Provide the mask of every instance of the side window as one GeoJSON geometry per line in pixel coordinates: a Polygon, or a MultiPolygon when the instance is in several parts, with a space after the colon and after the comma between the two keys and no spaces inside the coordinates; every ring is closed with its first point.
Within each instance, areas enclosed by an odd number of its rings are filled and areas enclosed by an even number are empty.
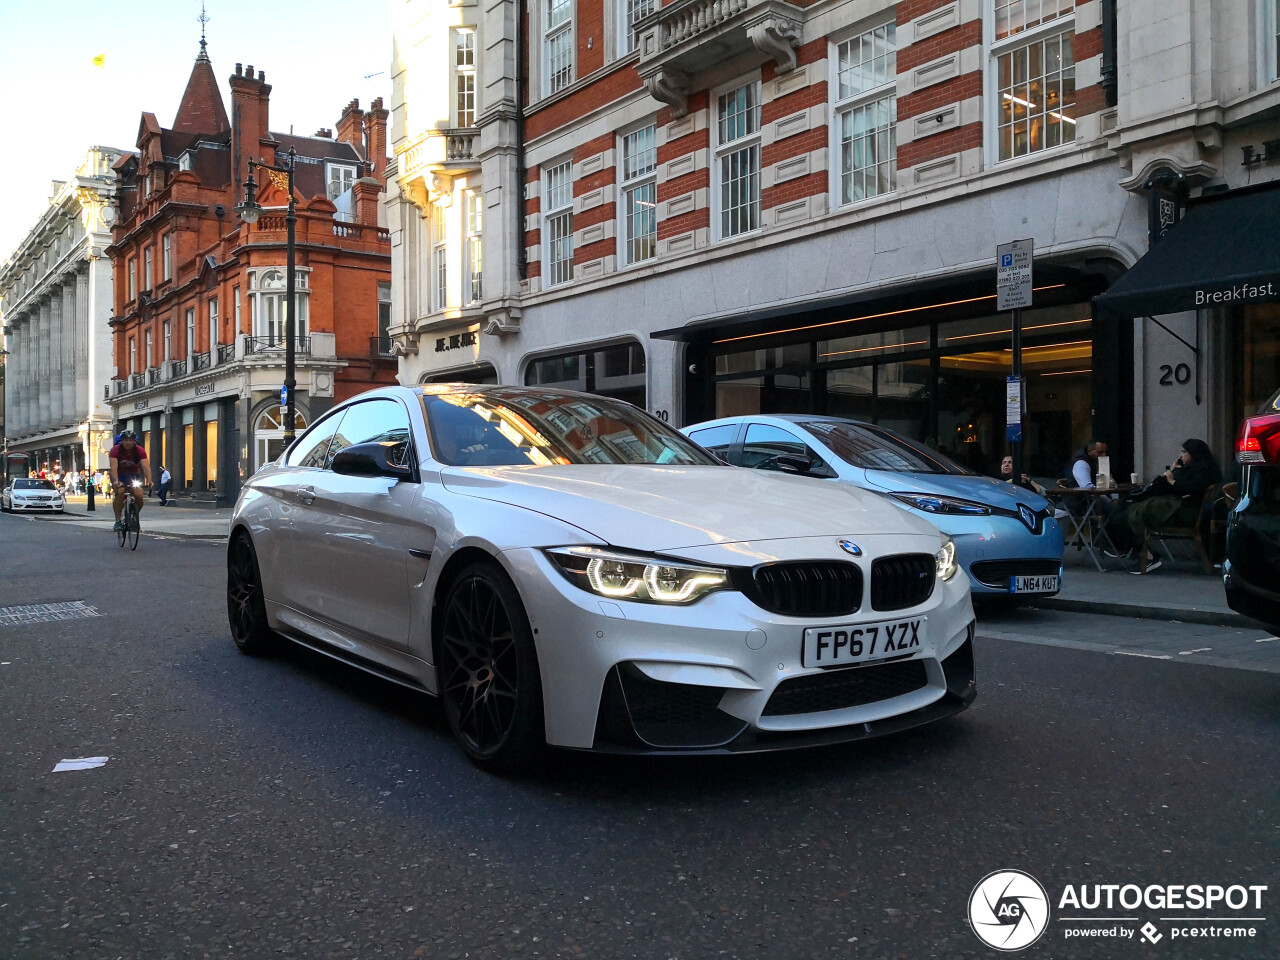
{"type": "Polygon", "coordinates": [[[778,464],[778,458],[784,456],[802,459],[811,463],[807,475],[819,477],[831,477],[836,475],[814,450],[790,432],[771,425],[757,423],[748,426],[740,465],[751,468],[773,470],[783,469],[778,464]]]}
{"type": "Polygon", "coordinates": [[[286,465],[293,466],[323,468],[327,462],[327,453],[330,443],[341,418],[341,413],[321,420],[298,440],[290,451],[286,459],[286,465]]]}
{"type": "Polygon", "coordinates": [[[688,434],[693,441],[722,459],[728,460],[729,450],[738,431],[739,423],[722,425],[694,431],[688,434]]]}
{"type": "Polygon", "coordinates": [[[370,442],[391,443],[395,445],[388,458],[393,463],[404,466],[410,462],[410,424],[407,412],[398,402],[390,399],[377,399],[355,404],[347,408],[329,450],[326,466],[332,462],[333,457],[347,447],[370,442]]]}

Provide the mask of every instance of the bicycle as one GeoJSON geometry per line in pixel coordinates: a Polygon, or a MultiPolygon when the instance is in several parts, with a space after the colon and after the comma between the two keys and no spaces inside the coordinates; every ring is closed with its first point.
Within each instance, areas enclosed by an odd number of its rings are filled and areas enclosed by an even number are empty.
{"type": "Polygon", "coordinates": [[[136,550],[140,534],[140,524],[137,506],[133,493],[133,488],[141,486],[133,483],[126,491],[121,513],[121,526],[117,532],[120,548],[124,547],[127,541],[131,539],[130,550],[136,550]]]}

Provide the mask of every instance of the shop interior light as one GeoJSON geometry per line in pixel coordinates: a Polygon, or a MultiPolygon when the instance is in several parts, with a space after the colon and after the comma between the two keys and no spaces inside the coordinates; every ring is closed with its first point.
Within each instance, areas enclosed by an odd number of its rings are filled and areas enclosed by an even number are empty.
{"type": "Polygon", "coordinates": [[[1032,102],[1012,95],[1008,93],[1004,93],[1004,98],[1012,102],[1026,107],[1030,109],[1036,109],[1036,104],[1032,102]]]}

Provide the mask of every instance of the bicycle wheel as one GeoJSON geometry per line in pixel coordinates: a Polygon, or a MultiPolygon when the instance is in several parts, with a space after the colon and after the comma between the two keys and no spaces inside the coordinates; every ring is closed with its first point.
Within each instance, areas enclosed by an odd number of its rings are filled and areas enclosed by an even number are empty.
{"type": "Polygon", "coordinates": [[[126,502],[121,512],[120,521],[120,527],[117,532],[118,540],[118,545],[123,549],[128,535],[129,519],[129,504],[126,502]]]}
{"type": "Polygon", "coordinates": [[[130,550],[136,550],[138,544],[140,533],[140,525],[138,512],[135,506],[130,512],[130,521],[128,533],[130,541],[130,550]]]}

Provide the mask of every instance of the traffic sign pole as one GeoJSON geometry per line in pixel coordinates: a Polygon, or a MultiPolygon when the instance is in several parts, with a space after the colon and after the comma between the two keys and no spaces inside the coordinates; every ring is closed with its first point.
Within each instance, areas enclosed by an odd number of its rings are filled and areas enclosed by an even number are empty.
{"type": "Polygon", "coordinates": [[[1012,374],[1010,378],[1007,400],[1007,427],[1006,436],[1011,446],[1015,482],[1019,480],[1024,472],[1024,462],[1022,438],[1024,395],[1022,376],[1022,347],[1021,338],[1022,308],[1032,306],[1033,290],[1032,272],[1034,240],[1026,239],[997,246],[997,310],[1012,310],[1012,374]]]}

